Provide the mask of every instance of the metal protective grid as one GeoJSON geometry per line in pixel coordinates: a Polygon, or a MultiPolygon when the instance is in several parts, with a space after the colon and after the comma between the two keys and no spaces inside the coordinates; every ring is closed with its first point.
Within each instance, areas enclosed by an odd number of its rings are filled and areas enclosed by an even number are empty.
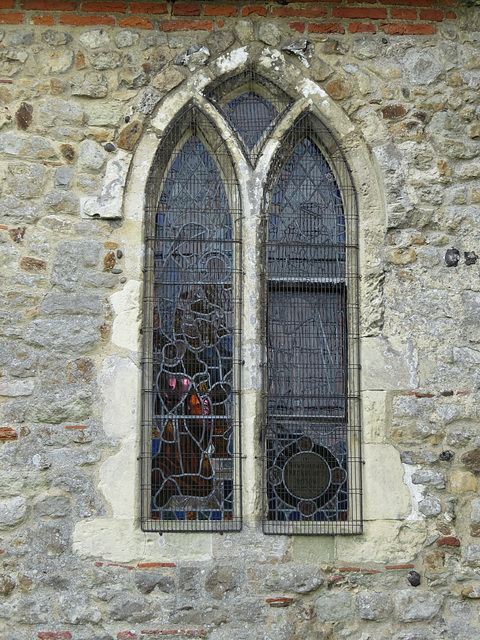
{"type": "Polygon", "coordinates": [[[360,533],[362,529],[359,372],[358,283],[358,221],[356,193],[346,161],[336,141],[323,124],[311,114],[305,114],[295,124],[285,139],[270,173],[266,191],[264,224],[265,334],[267,369],[265,376],[263,446],[263,527],[266,534],[337,534],[360,533]]]}
{"type": "Polygon", "coordinates": [[[241,529],[240,406],[238,396],[240,385],[239,353],[241,329],[241,228],[239,186],[230,155],[214,124],[195,107],[189,106],[176,120],[165,136],[155,156],[146,190],[147,207],[144,317],[142,447],[142,528],[146,531],[231,531],[241,529]]]}
{"type": "Polygon", "coordinates": [[[274,83],[258,73],[253,69],[246,70],[222,82],[206,93],[206,97],[216,106],[229,122],[237,136],[246,156],[254,167],[257,161],[268,135],[280,118],[293,102],[290,96],[274,83]]]}

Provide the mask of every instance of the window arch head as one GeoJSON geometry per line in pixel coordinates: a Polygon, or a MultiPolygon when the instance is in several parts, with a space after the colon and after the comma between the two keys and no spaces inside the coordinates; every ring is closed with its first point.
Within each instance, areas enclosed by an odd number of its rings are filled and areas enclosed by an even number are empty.
{"type": "Polygon", "coordinates": [[[282,88],[253,69],[249,68],[242,72],[222,81],[207,92],[206,96],[219,110],[232,128],[251,163],[255,164],[270,133],[280,118],[293,103],[292,99],[282,88]]]}

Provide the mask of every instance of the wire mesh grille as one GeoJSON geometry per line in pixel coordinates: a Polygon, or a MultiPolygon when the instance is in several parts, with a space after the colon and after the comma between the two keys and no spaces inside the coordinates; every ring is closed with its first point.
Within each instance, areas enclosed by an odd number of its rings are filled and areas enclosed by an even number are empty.
{"type": "Polygon", "coordinates": [[[264,532],[270,534],[314,534],[357,533],[361,531],[360,427],[358,366],[358,257],[356,196],[345,160],[332,136],[318,119],[307,113],[296,122],[283,144],[270,175],[265,208],[265,342],[267,350],[267,370],[265,378],[265,416],[263,432],[264,464],[264,532]]]}
{"type": "Polygon", "coordinates": [[[239,357],[241,287],[240,208],[238,183],[229,153],[213,123],[193,106],[179,116],[166,135],[156,154],[147,186],[147,206],[143,370],[142,527],[149,531],[198,531],[237,530],[241,527],[240,424],[238,394],[240,386],[239,357]]]}
{"type": "Polygon", "coordinates": [[[248,69],[224,81],[205,94],[217,107],[227,119],[236,133],[244,149],[246,157],[255,165],[268,134],[280,117],[293,102],[289,95],[275,84],[252,69],[248,69]]]}

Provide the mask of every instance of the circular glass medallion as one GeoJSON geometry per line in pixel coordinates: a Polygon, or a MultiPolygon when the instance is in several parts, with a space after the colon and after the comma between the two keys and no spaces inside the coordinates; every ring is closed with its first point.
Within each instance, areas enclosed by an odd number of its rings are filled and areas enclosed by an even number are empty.
{"type": "Polygon", "coordinates": [[[326,490],[330,482],[330,473],[329,468],[323,457],[313,452],[295,454],[286,464],[284,470],[284,482],[285,486],[290,493],[297,498],[305,500],[313,500],[319,498],[326,490]]]}

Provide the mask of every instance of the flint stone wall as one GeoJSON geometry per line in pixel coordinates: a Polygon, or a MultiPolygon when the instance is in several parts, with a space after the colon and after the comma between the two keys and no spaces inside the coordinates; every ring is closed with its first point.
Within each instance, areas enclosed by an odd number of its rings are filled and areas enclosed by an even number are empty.
{"type": "MultiPolygon", "coordinates": [[[[477,600],[480,596],[480,416],[480,275],[473,251],[480,255],[480,19],[478,3],[426,0],[404,3],[217,3],[185,4],[6,0],[0,4],[0,198],[0,627],[6,640],[103,640],[173,635],[221,640],[338,640],[425,640],[480,637],[477,600]],[[150,164],[164,129],[186,101],[210,83],[250,64],[294,92],[300,89],[337,136],[351,166],[361,205],[361,322],[365,532],[357,537],[265,537],[258,524],[258,475],[250,444],[258,414],[258,382],[246,372],[244,431],[247,442],[244,531],[230,534],[145,534],[140,531],[138,503],[139,365],[141,314],[143,191],[150,164]]],[[[257,352],[253,341],[246,348],[253,363],[257,352]]]]}

